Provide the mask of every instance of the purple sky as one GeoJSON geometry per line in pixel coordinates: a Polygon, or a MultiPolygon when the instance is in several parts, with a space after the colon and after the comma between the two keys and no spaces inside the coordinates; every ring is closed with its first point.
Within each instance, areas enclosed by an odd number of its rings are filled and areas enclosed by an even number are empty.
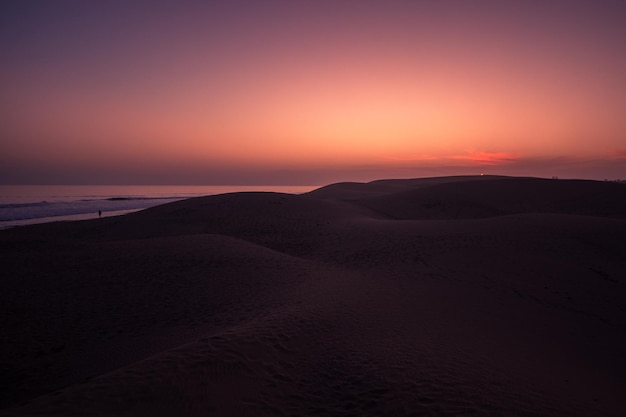
{"type": "Polygon", "coordinates": [[[65,184],[323,184],[337,181],[484,173],[605,179],[626,178],[626,2],[610,1],[198,1],[21,1],[0,2],[2,68],[0,74],[0,183],[65,184]]]}

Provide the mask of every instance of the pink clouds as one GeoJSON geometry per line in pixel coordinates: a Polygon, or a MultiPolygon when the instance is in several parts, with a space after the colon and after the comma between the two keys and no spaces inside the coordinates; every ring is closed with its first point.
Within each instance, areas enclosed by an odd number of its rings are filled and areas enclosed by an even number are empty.
{"type": "Polygon", "coordinates": [[[626,148],[623,148],[619,149],[613,149],[609,151],[609,155],[613,158],[620,159],[626,159],[626,148]]]}
{"type": "Polygon", "coordinates": [[[460,160],[477,163],[483,165],[497,165],[509,163],[519,160],[519,156],[513,153],[484,151],[475,151],[471,150],[464,154],[450,156],[450,159],[460,160]]]}
{"type": "Polygon", "coordinates": [[[458,164],[458,161],[463,161],[472,165],[488,165],[492,166],[518,162],[520,159],[519,155],[513,153],[505,152],[481,151],[469,150],[462,154],[448,154],[440,155],[424,154],[400,156],[384,156],[386,160],[401,162],[445,163],[447,164],[454,163],[458,164]]]}

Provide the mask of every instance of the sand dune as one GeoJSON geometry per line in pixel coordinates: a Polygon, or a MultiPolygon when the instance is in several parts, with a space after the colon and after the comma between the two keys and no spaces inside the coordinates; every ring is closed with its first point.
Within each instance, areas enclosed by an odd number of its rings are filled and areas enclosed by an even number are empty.
{"type": "Polygon", "coordinates": [[[0,231],[0,307],[4,340],[0,347],[0,416],[56,415],[177,416],[181,415],[434,416],[447,415],[540,416],[621,416],[626,392],[626,185],[613,183],[487,176],[434,178],[334,184],[304,195],[240,193],[190,199],[115,218],[24,227],[0,231]]]}
{"type": "MultiPolygon", "coordinates": [[[[346,186],[350,200],[392,219],[469,218],[490,217],[509,214],[528,213],[558,213],[603,216],[626,217],[626,188],[619,183],[578,180],[545,180],[532,178],[490,177],[447,177],[442,179],[408,180],[387,180],[372,183],[346,186]],[[358,188],[359,192],[353,192],[358,188]]],[[[329,187],[311,192],[322,197],[335,196],[341,187],[329,187]]]]}

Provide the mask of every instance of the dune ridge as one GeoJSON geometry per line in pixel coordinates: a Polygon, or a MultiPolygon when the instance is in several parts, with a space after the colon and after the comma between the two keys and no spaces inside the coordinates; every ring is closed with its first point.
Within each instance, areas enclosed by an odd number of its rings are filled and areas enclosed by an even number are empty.
{"type": "Polygon", "coordinates": [[[367,415],[621,416],[626,388],[626,308],[626,185],[592,181],[488,176],[466,176],[334,184],[300,195],[269,193],[233,193],[179,201],[123,216],[76,222],[59,222],[0,231],[0,306],[5,340],[0,349],[0,416],[61,415],[173,416],[178,415],[367,415]]]}

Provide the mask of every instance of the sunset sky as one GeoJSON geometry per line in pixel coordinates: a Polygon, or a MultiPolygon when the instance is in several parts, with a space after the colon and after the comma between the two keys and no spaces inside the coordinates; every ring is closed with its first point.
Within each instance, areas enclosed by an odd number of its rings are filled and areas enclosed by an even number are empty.
{"type": "Polygon", "coordinates": [[[323,184],[331,182],[482,173],[572,178],[626,179],[626,1],[419,1],[53,1],[9,0],[0,2],[0,88],[0,183],[119,184],[323,184]]]}

